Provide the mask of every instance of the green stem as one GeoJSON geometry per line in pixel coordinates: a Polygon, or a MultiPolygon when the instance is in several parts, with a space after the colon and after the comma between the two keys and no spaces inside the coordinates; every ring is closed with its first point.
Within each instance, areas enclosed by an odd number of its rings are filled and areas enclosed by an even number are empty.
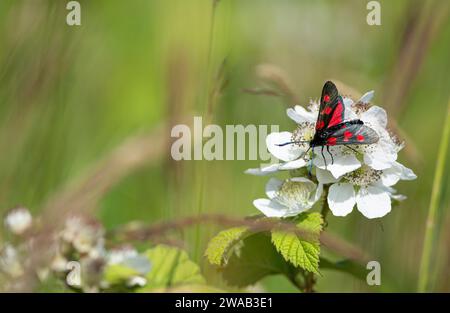
{"type": "Polygon", "coordinates": [[[445,169],[445,162],[447,159],[447,154],[450,135],[450,100],[448,101],[447,114],[439,149],[433,184],[426,225],[425,234],[420,267],[418,287],[418,292],[426,292],[429,286],[430,264],[433,248],[433,243],[438,230],[435,224],[436,214],[438,210],[442,189],[442,180],[445,169]]]}
{"type": "MultiPolygon", "coordinates": [[[[315,277],[314,273],[307,272],[303,272],[304,278],[305,283],[303,287],[303,291],[309,293],[314,292],[314,286],[317,281],[316,277],[315,277]]],[[[329,211],[330,211],[327,200],[329,186],[325,186],[324,188],[323,197],[323,201],[322,206],[321,213],[323,220],[323,227],[322,232],[328,225],[328,223],[326,218],[329,211]]]]}
{"type": "Polygon", "coordinates": [[[293,275],[294,276],[288,276],[288,278],[295,287],[300,291],[304,291],[305,289],[305,287],[303,283],[304,279],[304,278],[300,271],[298,273],[293,275]]]}
{"type": "MultiPolygon", "coordinates": [[[[214,31],[216,12],[216,7],[218,3],[218,0],[213,0],[212,3],[211,19],[209,33],[208,53],[207,58],[206,69],[205,96],[204,94],[205,111],[206,121],[211,119],[210,113],[208,107],[208,92],[210,88],[210,73],[212,52],[214,36],[214,31]]],[[[199,165],[200,170],[198,174],[199,180],[199,185],[197,214],[200,215],[203,210],[203,201],[206,176],[205,162],[204,164],[203,160],[199,165]]],[[[201,234],[200,225],[197,225],[195,232],[195,249],[194,255],[199,259],[201,255],[200,250],[200,242],[201,234]]]]}
{"type": "Polygon", "coordinates": [[[327,199],[329,188],[329,186],[324,186],[324,196],[321,213],[323,220],[323,231],[328,226],[327,217],[327,215],[330,210],[328,204],[327,199]]]}

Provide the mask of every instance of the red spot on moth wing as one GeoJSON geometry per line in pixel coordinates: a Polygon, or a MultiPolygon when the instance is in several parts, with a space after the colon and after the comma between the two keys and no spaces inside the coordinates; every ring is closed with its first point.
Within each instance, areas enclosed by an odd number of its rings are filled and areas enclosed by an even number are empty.
{"type": "Polygon", "coordinates": [[[324,121],[320,120],[316,123],[316,130],[319,130],[323,128],[324,126],[324,121]]]}
{"type": "Polygon", "coordinates": [[[346,141],[350,141],[348,140],[354,135],[349,131],[345,131],[343,135],[344,135],[344,139],[342,140],[346,141]]]}
{"type": "Polygon", "coordinates": [[[330,96],[327,94],[325,94],[323,98],[324,103],[325,102],[329,102],[330,100],[330,96]]]}
{"type": "Polygon", "coordinates": [[[343,106],[341,101],[338,101],[338,102],[329,123],[327,127],[329,128],[329,127],[342,123],[343,106]]]}
{"type": "Polygon", "coordinates": [[[332,108],[328,106],[324,108],[322,112],[322,114],[326,114],[327,115],[331,113],[332,109],[332,108]]]}
{"type": "Polygon", "coordinates": [[[365,140],[365,137],[362,135],[357,135],[357,140],[361,142],[365,140]]]}
{"type": "Polygon", "coordinates": [[[335,137],[331,137],[327,139],[327,145],[335,145],[337,140],[337,138],[335,137]]]}

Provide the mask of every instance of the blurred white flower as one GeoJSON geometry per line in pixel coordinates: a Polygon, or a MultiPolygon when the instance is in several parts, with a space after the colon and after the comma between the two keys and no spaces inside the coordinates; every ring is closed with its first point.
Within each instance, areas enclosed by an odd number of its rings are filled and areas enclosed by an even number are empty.
{"type": "Polygon", "coordinates": [[[107,257],[107,264],[121,264],[133,269],[140,274],[145,275],[150,271],[151,267],[150,262],[147,257],[138,253],[133,247],[129,246],[121,246],[123,247],[116,248],[109,251],[107,257]]]}
{"type": "Polygon", "coordinates": [[[110,264],[119,264],[125,261],[126,259],[136,257],[138,254],[137,250],[136,250],[131,246],[125,245],[127,246],[122,246],[117,248],[111,249],[107,254],[107,263],[110,264]]]}
{"type": "Polygon", "coordinates": [[[104,232],[102,227],[97,223],[93,221],[89,221],[79,216],[72,216],[66,219],[65,226],[61,233],[61,238],[67,243],[71,244],[76,251],[82,254],[87,254],[91,252],[91,250],[97,249],[99,245],[99,240],[101,246],[104,232]]]}
{"type": "Polygon", "coordinates": [[[11,244],[7,243],[0,252],[0,271],[5,273],[14,278],[21,276],[23,273],[23,269],[22,265],[20,261],[19,254],[15,247],[11,244]]]}
{"type": "Polygon", "coordinates": [[[370,219],[382,217],[391,211],[391,199],[402,200],[405,196],[397,195],[392,187],[395,184],[400,180],[412,180],[417,177],[411,170],[405,167],[398,162],[394,162],[391,168],[383,170],[376,170],[366,165],[353,172],[344,175],[338,179],[334,178],[328,170],[317,169],[316,174],[318,181],[322,184],[331,184],[328,194],[327,200],[330,209],[335,216],[346,216],[351,212],[356,204],[358,210],[366,217],[370,219]]]}
{"type": "Polygon", "coordinates": [[[56,253],[51,261],[50,265],[50,269],[55,272],[59,272],[61,273],[66,271],[68,260],[63,256],[59,253],[56,253]]]}
{"type": "Polygon", "coordinates": [[[146,285],[147,281],[147,279],[143,277],[139,276],[133,276],[129,278],[126,283],[126,286],[131,288],[134,287],[142,287],[146,285]]]}
{"type": "Polygon", "coordinates": [[[256,199],[253,203],[262,213],[268,217],[285,217],[294,216],[311,208],[320,197],[323,189],[322,184],[317,185],[313,182],[306,178],[300,177],[295,177],[283,181],[275,178],[271,178],[266,185],[266,194],[269,199],[256,199]]]}
{"type": "Polygon", "coordinates": [[[4,220],[5,225],[10,232],[16,235],[21,235],[25,233],[31,226],[32,222],[32,216],[29,211],[29,210],[23,207],[19,207],[21,208],[16,208],[11,210],[6,216],[4,220]]]}
{"type": "Polygon", "coordinates": [[[85,258],[80,258],[80,262],[68,262],[74,265],[68,274],[66,279],[69,285],[69,279],[72,274],[72,282],[71,286],[76,287],[80,286],[84,292],[98,292],[100,288],[101,283],[103,279],[103,271],[105,264],[105,260],[101,258],[83,257],[85,258]],[[79,283],[79,285],[76,284],[79,283]]]}

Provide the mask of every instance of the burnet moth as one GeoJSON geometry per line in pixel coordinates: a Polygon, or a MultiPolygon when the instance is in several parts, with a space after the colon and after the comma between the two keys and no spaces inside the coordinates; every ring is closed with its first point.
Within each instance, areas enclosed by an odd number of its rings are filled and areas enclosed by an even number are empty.
{"type": "Polygon", "coordinates": [[[344,118],[345,108],[342,97],[339,94],[337,88],[333,82],[327,81],[323,87],[320,102],[318,117],[315,126],[315,133],[313,139],[309,141],[293,141],[277,145],[282,146],[291,144],[308,143],[309,147],[305,154],[317,147],[321,147],[321,154],[324,160],[325,166],[328,166],[323,152],[325,147],[331,158],[333,165],[334,161],[333,156],[329,150],[329,146],[343,145],[353,150],[349,145],[366,145],[378,142],[379,138],[378,134],[371,128],[365,125],[363,121],[357,119],[345,121],[344,118]]]}

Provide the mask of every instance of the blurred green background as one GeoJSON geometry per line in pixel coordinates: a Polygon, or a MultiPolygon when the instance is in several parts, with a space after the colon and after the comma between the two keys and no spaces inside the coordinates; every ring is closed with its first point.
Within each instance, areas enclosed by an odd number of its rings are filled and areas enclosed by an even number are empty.
{"type": "MultiPolygon", "coordinates": [[[[101,194],[100,201],[92,211],[109,229],[136,220],[148,223],[200,213],[224,213],[239,217],[256,213],[252,200],[263,196],[266,179],[245,175],[243,170],[260,165],[258,161],[172,161],[170,155],[170,127],[177,123],[191,123],[195,114],[220,125],[232,124],[279,125],[281,130],[292,130],[294,125],[285,114],[286,105],[305,104],[312,98],[317,98],[325,79],[337,79],[359,91],[375,90],[375,103],[386,108],[390,119],[398,124],[408,149],[400,154],[400,160],[418,174],[418,180],[397,184],[398,190],[409,197],[382,220],[367,220],[356,211],[345,218],[329,217],[329,230],[362,248],[382,264],[382,286],[373,288],[347,275],[324,271],[318,283],[318,291],[415,291],[425,224],[438,148],[449,94],[450,62],[449,1],[380,1],[382,26],[369,26],[366,22],[366,0],[327,1],[147,0],[109,0],[81,1],[81,26],[67,26],[66,21],[66,1],[22,0],[1,0],[0,6],[0,210],[4,212],[15,205],[24,205],[37,215],[63,188],[80,180],[116,147],[129,138],[164,127],[159,137],[167,143],[167,149],[145,164],[124,174],[101,194]],[[269,64],[280,69],[288,77],[295,95],[289,98],[245,93],[244,89],[261,87],[266,79],[257,69],[260,64],[269,64]],[[218,97],[211,96],[220,78],[229,82],[218,97]],[[216,77],[225,59],[227,64],[221,78],[216,77]],[[213,109],[211,114],[206,113],[209,103],[213,109]]],[[[432,291],[450,291],[449,183],[446,175],[438,218],[440,230],[433,253],[432,291]]],[[[186,249],[195,260],[203,264],[202,253],[208,240],[219,228],[207,224],[184,232],[186,249]]],[[[283,277],[269,277],[259,287],[269,291],[295,291],[283,277]]]]}

